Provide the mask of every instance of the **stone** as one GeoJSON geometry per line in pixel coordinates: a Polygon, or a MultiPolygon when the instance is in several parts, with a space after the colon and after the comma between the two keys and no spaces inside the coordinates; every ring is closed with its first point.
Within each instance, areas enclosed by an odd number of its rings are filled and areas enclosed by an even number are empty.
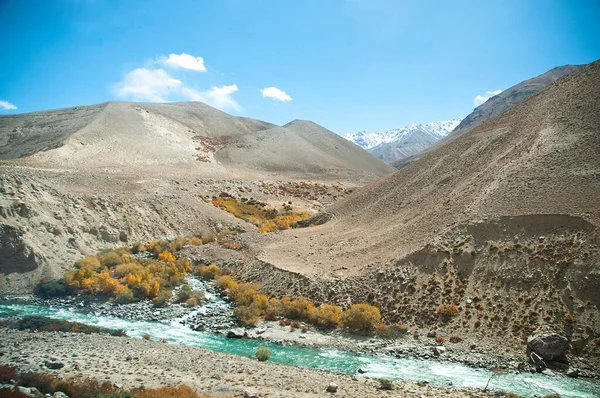
{"type": "Polygon", "coordinates": [[[446,352],[446,347],[440,346],[435,346],[433,347],[432,348],[432,352],[435,357],[439,357],[441,355],[446,352]]]}
{"type": "Polygon", "coordinates": [[[537,354],[546,361],[556,361],[567,362],[566,353],[569,347],[569,342],[567,338],[555,333],[548,334],[540,334],[529,338],[527,342],[528,350],[537,354]]]}
{"type": "Polygon", "coordinates": [[[43,398],[44,396],[37,388],[33,387],[28,387],[18,386],[17,388],[19,392],[20,392],[30,397],[37,398],[43,398]]]}
{"type": "Polygon", "coordinates": [[[44,364],[48,369],[54,369],[54,370],[63,368],[64,366],[64,364],[62,362],[58,361],[45,361],[44,364]]]}
{"type": "Polygon", "coordinates": [[[330,383],[326,389],[327,392],[332,393],[336,393],[338,389],[338,385],[337,384],[332,382],[333,383],[330,383]]]}
{"type": "Polygon", "coordinates": [[[227,338],[242,338],[246,336],[246,332],[243,329],[239,328],[235,328],[228,331],[226,335],[227,338]]]}
{"type": "Polygon", "coordinates": [[[361,374],[367,373],[366,372],[366,370],[362,368],[360,368],[356,371],[361,374]]]}
{"type": "Polygon", "coordinates": [[[548,369],[544,369],[541,373],[547,376],[555,376],[555,374],[552,370],[548,369]]]}
{"type": "Polygon", "coordinates": [[[53,398],[70,398],[63,392],[59,391],[54,393],[53,398]]]}
{"type": "Polygon", "coordinates": [[[567,376],[572,378],[576,378],[578,377],[580,372],[579,369],[575,368],[571,369],[569,369],[566,373],[567,376]]]}
{"type": "Polygon", "coordinates": [[[244,390],[244,398],[259,398],[259,394],[257,390],[253,388],[247,388],[245,389],[244,390]]]}

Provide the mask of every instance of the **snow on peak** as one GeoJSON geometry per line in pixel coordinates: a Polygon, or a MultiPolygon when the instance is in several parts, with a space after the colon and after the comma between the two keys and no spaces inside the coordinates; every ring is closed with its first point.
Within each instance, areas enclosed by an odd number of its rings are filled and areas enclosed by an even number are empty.
{"type": "Polygon", "coordinates": [[[371,149],[383,143],[389,143],[400,140],[405,137],[411,134],[418,133],[431,135],[438,139],[445,137],[462,121],[462,117],[457,119],[437,122],[432,122],[424,124],[419,123],[410,125],[405,127],[381,132],[369,132],[363,131],[353,132],[341,136],[365,149],[371,149]]]}

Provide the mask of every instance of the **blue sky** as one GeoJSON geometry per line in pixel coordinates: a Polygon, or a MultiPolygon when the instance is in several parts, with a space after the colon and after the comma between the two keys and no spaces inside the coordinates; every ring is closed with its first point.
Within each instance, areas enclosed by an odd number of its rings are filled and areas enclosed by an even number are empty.
{"type": "Polygon", "coordinates": [[[511,86],[560,65],[588,63],[600,58],[600,0],[411,1],[377,0],[260,1],[224,0],[119,1],[85,0],[0,0],[0,114],[16,113],[96,103],[113,100],[164,101],[202,100],[227,112],[280,124],[296,119],[310,119],[340,134],[358,130],[379,131],[413,123],[452,119],[472,112],[475,97],[511,86]]]}

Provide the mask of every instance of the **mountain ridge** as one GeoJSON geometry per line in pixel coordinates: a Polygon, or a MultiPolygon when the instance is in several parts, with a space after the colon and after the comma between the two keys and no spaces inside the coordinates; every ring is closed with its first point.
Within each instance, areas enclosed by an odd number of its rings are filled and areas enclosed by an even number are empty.
{"type": "Polygon", "coordinates": [[[365,149],[370,153],[383,160],[388,164],[403,158],[417,153],[427,148],[446,136],[459,124],[462,118],[444,121],[412,124],[404,127],[380,132],[371,132],[361,131],[341,135],[345,138],[365,149]]]}

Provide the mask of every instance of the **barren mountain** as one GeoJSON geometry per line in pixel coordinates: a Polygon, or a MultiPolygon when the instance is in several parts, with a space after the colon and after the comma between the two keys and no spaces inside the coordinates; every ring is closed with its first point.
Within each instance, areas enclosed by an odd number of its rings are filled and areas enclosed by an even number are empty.
{"type": "MultiPolygon", "coordinates": [[[[481,105],[475,108],[473,112],[463,119],[459,125],[449,134],[446,140],[439,141],[431,150],[440,145],[444,145],[445,141],[464,133],[484,122],[498,115],[517,103],[536,93],[542,89],[553,83],[559,78],[572,72],[581,66],[575,65],[564,65],[566,66],[557,67],[543,74],[520,83],[505,90],[499,94],[490,98],[481,105]]],[[[424,153],[417,153],[404,158],[401,158],[391,163],[395,168],[401,168],[422,156],[424,153]]]]}
{"type": "MultiPolygon", "coordinates": [[[[388,322],[401,322],[419,327],[480,338],[492,336],[521,351],[521,339],[536,328],[546,326],[558,330],[584,346],[600,334],[600,251],[600,60],[573,72],[493,118],[484,122],[406,167],[367,186],[315,216],[310,222],[324,224],[316,227],[278,233],[256,247],[257,258],[280,273],[273,279],[258,275],[272,289],[344,304],[368,300],[379,303],[388,322]],[[441,314],[440,307],[456,305],[458,311],[450,321],[441,314]],[[285,272],[294,283],[280,283],[285,272]]],[[[598,356],[598,346],[587,347],[598,356]]]]}
{"type": "Polygon", "coordinates": [[[14,164],[76,170],[101,170],[119,173],[124,172],[164,173],[167,168],[175,173],[208,176],[279,175],[283,173],[300,178],[312,177],[327,179],[369,180],[388,173],[391,169],[382,162],[375,160],[364,151],[338,137],[333,133],[313,123],[296,121],[282,127],[247,118],[234,117],[201,103],[142,104],[117,102],[4,117],[0,118],[0,155],[3,160],[27,156],[14,164]]]}
{"type": "Polygon", "coordinates": [[[30,290],[40,277],[56,277],[72,266],[73,259],[106,247],[153,239],[231,229],[252,230],[257,228],[205,202],[211,197],[226,192],[260,200],[273,206],[293,200],[295,210],[309,212],[341,195],[330,195],[320,199],[305,190],[302,197],[292,197],[283,189],[291,182],[308,180],[321,183],[326,187],[335,184],[337,193],[341,186],[352,187],[359,186],[393,170],[390,166],[333,133],[311,122],[295,121],[281,127],[248,118],[234,117],[201,103],[180,103],[160,104],[112,102],[102,104],[0,117],[0,274],[0,292],[30,290]]]}

